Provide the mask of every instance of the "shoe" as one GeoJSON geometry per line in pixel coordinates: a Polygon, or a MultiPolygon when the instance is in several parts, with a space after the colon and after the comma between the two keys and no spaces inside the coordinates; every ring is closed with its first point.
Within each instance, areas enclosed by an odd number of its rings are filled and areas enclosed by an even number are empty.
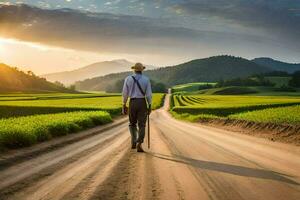
{"type": "Polygon", "coordinates": [[[131,149],[136,149],[136,144],[134,144],[136,143],[132,144],[131,149]]]}
{"type": "Polygon", "coordinates": [[[143,148],[142,147],[142,143],[138,143],[137,146],[137,152],[144,152],[143,148]]]}

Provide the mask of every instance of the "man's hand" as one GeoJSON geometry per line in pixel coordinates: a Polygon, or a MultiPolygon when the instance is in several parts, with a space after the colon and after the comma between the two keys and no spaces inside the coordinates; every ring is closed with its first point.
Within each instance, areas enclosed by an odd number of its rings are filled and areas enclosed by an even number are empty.
{"type": "Polygon", "coordinates": [[[128,113],[128,108],[125,103],[122,108],[122,113],[123,115],[127,115],[128,113]]]}
{"type": "Polygon", "coordinates": [[[150,115],[152,110],[151,108],[151,104],[148,105],[147,114],[150,115]]]}

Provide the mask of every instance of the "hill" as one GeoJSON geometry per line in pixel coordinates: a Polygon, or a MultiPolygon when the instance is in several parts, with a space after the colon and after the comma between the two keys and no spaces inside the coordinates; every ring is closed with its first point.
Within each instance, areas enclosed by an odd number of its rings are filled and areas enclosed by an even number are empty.
{"type": "MultiPolygon", "coordinates": [[[[84,80],[90,78],[107,75],[108,74],[127,71],[131,68],[129,67],[135,64],[124,59],[118,59],[120,60],[116,60],[100,62],[94,63],[90,65],[71,71],[67,71],[61,72],[42,75],[42,77],[46,78],[48,80],[53,82],[58,81],[64,84],[69,85],[74,83],[77,81],[84,80]]],[[[147,66],[147,68],[153,69],[153,67],[151,66],[147,66]]]]}
{"type": "Polygon", "coordinates": [[[0,92],[70,92],[70,90],[66,88],[47,81],[43,78],[41,78],[35,75],[31,72],[30,71],[26,73],[21,71],[16,68],[14,68],[4,64],[0,64],[0,92]]]}
{"type": "MultiPolygon", "coordinates": [[[[230,56],[217,56],[213,57],[193,60],[179,65],[166,67],[152,70],[145,71],[145,74],[149,76],[153,81],[164,83],[165,85],[170,86],[187,83],[194,82],[215,82],[221,79],[230,79],[240,77],[246,77],[253,74],[262,73],[266,72],[271,71],[269,68],[259,65],[246,59],[230,56]]],[[[80,90],[106,90],[106,88],[129,75],[132,72],[126,72],[122,73],[110,74],[105,76],[89,79],[82,81],[76,83],[76,88],[80,90]]]]}
{"type": "Polygon", "coordinates": [[[257,64],[267,67],[273,70],[274,71],[284,71],[290,73],[294,73],[292,72],[299,71],[300,69],[300,63],[296,64],[288,63],[275,60],[271,58],[263,57],[259,58],[256,58],[251,61],[255,62],[257,64]]]}

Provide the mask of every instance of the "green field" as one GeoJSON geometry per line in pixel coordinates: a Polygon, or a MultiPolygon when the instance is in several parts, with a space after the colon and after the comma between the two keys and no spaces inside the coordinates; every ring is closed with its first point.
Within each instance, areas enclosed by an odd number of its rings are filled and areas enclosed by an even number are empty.
{"type": "MultiPolygon", "coordinates": [[[[43,96],[44,100],[36,99],[28,99],[26,100],[22,99],[18,96],[10,97],[12,99],[6,100],[0,100],[0,118],[4,118],[20,116],[26,116],[36,114],[43,114],[56,113],[78,111],[90,111],[99,110],[106,111],[113,115],[117,115],[120,114],[122,105],[122,99],[120,95],[116,95],[91,94],[93,95],[87,94],[84,95],[80,94],[76,95],[72,94],[57,94],[57,96],[50,96],[51,98],[43,96]]],[[[155,109],[161,106],[163,94],[153,94],[153,103],[152,108],[155,109]]],[[[0,98],[7,98],[7,96],[2,95],[0,98]]],[[[39,94],[37,97],[31,97],[34,98],[42,98],[39,94]]]]}
{"type": "Polygon", "coordinates": [[[240,113],[228,116],[230,117],[228,118],[235,119],[244,120],[257,122],[266,123],[287,124],[300,124],[300,105],[296,105],[294,106],[282,107],[276,108],[272,108],[255,111],[249,112],[240,113]]]}
{"type": "Polygon", "coordinates": [[[256,96],[300,96],[300,90],[298,89],[294,89],[297,91],[293,92],[281,91],[275,90],[278,89],[273,87],[253,86],[249,87],[235,86],[227,86],[229,87],[224,87],[207,89],[191,92],[180,92],[182,93],[191,94],[198,95],[196,94],[207,95],[237,95],[256,96]]]}
{"type": "Polygon", "coordinates": [[[254,87],[248,87],[234,86],[230,86],[228,87],[215,88],[200,90],[196,92],[195,93],[195,94],[210,95],[242,95],[247,94],[245,95],[251,94],[255,94],[260,92],[254,87]]]}
{"type": "Polygon", "coordinates": [[[86,98],[101,97],[114,96],[118,96],[121,94],[113,93],[34,93],[36,94],[28,93],[10,93],[6,94],[0,94],[0,101],[5,101],[12,100],[10,101],[19,100],[38,100],[57,99],[62,99],[81,98],[86,98]]]}
{"type": "Polygon", "coordinates": [[[215,83],[198,82],[194,83],[189,83],[185,84],[177,85],[173,87],[172,86],[172,91],[173,93],[180,92],[187,92],[198,91],[201,86],[210,85],[215,85],[215,83]]]}
{"type": "Polygon", "coordinates": [[[271,112],[269,112],[269,117],[265,117],[269,119],[265,122],[280,123],[280,120],[275,119],[286,119],[283,123],[292,123],[290,124],[300,123],[297,111],[298,107],[294,105],[300,105],[300,98],[296,97],[282,96],[263,96],[225,95],[173,95],[171,100],[172,106],[172,114],[177,118],[184,119],[192,121],[196,121],[200,119],[217,118],[236,118],[252,121],[255,117],[251,118],[250,115],[251,112],[253,117],[257,111],[257,115],[263,115],[259,118],[264,120],[264,113],[268,113],[268,110],[277,109],[279,110],[276,115],[272,118],[271,116],[271,112]],[[296,110],[290,112],[289,118],[284,116],[288,113],[281,111],[287,109],[296,110]],[[294,119],[289,122],[288,118],[289,119],[294,119]]]}
{"type": "Polygon", "coordinates": [[[82,112],[77,112],[67,113],[47,114],[22,117],[5,119],[0,119],[0,147],[14,148],[19,147],[28,146],[40,142],[51,139],[53,137],[64,135],[75,132],[98,125],[104,124],[112,121],[111,117],[108,112],[98,111],[82,112]]]}
{"type": "Polygon", "coordinates": [[[55,113],[77,111],[82,110],[88,111],[95,110],[99,110],[106,111],[112,114],[119,114],[121,111],[121,106],[122,104],[120,96],[103,96],[105,97],[82,98],[74,98],[66,99],[68,98],[60,99],[62,98],[55,99],[55,98],[44,100],[30,100],[0,101],[0,117],[4,117],[25,116],[35,114],[42,114],[55,113]]]}
{"type": "MultiPolygon", "coordinates": [[[[68,94],[58,93],[56,94],[2,94],[0,97],[0,148],[13,148],[31,145],[57,136],[75,132],[101,124],[110,122],[113,117],[121,114],[122,98],[120,94],[68,94]]],[[[164,94],[154,94],[153,99],[152,108],[156,109],[162,106],[164,94]]]]}
{"type": "Polygon", "coordinates": [[[274,87],[270,86],[233,86],[219,87],[215,87],[216,83],[208,83],[202,82],[190,83],[178,85],[172,87],[172,94],[181,94],[192,95],[190,94],[199,95],[197,94],[206,95],[236,95],[259,96],[300,96],[300,88],[292,88],[293,91],[281,89],[284,85],[286,88],[291,77],[265,77],[265,78],[276,85],[274,87]],[[202,88],[207,85],[214,86],[211,88],[202,88]]]}

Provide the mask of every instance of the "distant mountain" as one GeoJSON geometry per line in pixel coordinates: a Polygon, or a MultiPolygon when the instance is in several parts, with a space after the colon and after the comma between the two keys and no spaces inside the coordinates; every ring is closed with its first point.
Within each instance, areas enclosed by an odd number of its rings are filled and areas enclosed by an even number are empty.
{"type": "Polygon", "coordinates": [[[299,71],[300,69],[300,63],[296,64],[288,63],[280,61],[275,60],[271,58],[263,57],[259,58],[256,58],[252,60],[254,62],[260,65],[270,68],[275,71],[284,71],[290,73],[294,73],[292,72],[299,71]]]}
{"type": "Polygon", "coordinates": [[[4,64],[0,64],[0,92],[70,92],[70,90],[66,88],[47,81],[43,78],[41,78],[35,75],[31,72],[30,71],[26,73],[17,69],[4,64]]]}
{"type": "MultiPolygon", "coordinates": [[[[83,80],[100,76],[103,76],[108,74],[121,72],[128,71],[130,68],[134,63],[128,61],[124,59],[120,59],[118,60],[106,61],[102,62],[98,62],[81,68],[71,71],[67,71],[61,72],[42,75],[42,77],[43,77],[50,81],[58,81],[62,83],[67,85],[75,83],[77,81],[83,80]]],[[[155,67],[151,66],[147,66],[148,69],[152,69],[155,67]]]]}
{"type": "MultiPolygon", "coordinates": [[[[166,84],[167,86],[171,86],[179,84],[194,82],[215,82],[221,79],[229,79],[241,77],[246,77],[253,74],[262,73],[266,72],[271,71],[269,68],[262,66],[248,60],[241,58],[230,56],[217,56],[208,58],[193,60],[179,65],[166,67],[152,70],[145,71],[145,74],[149,76],[152,80],[166,84]]],[[[118,81],[124,78],[132,72],[125,72],[123,73],[111,74],[82,81],[76,83],[76,88],[80,90],[106,90],[109,86],[113,85],[118,81]]]]}

